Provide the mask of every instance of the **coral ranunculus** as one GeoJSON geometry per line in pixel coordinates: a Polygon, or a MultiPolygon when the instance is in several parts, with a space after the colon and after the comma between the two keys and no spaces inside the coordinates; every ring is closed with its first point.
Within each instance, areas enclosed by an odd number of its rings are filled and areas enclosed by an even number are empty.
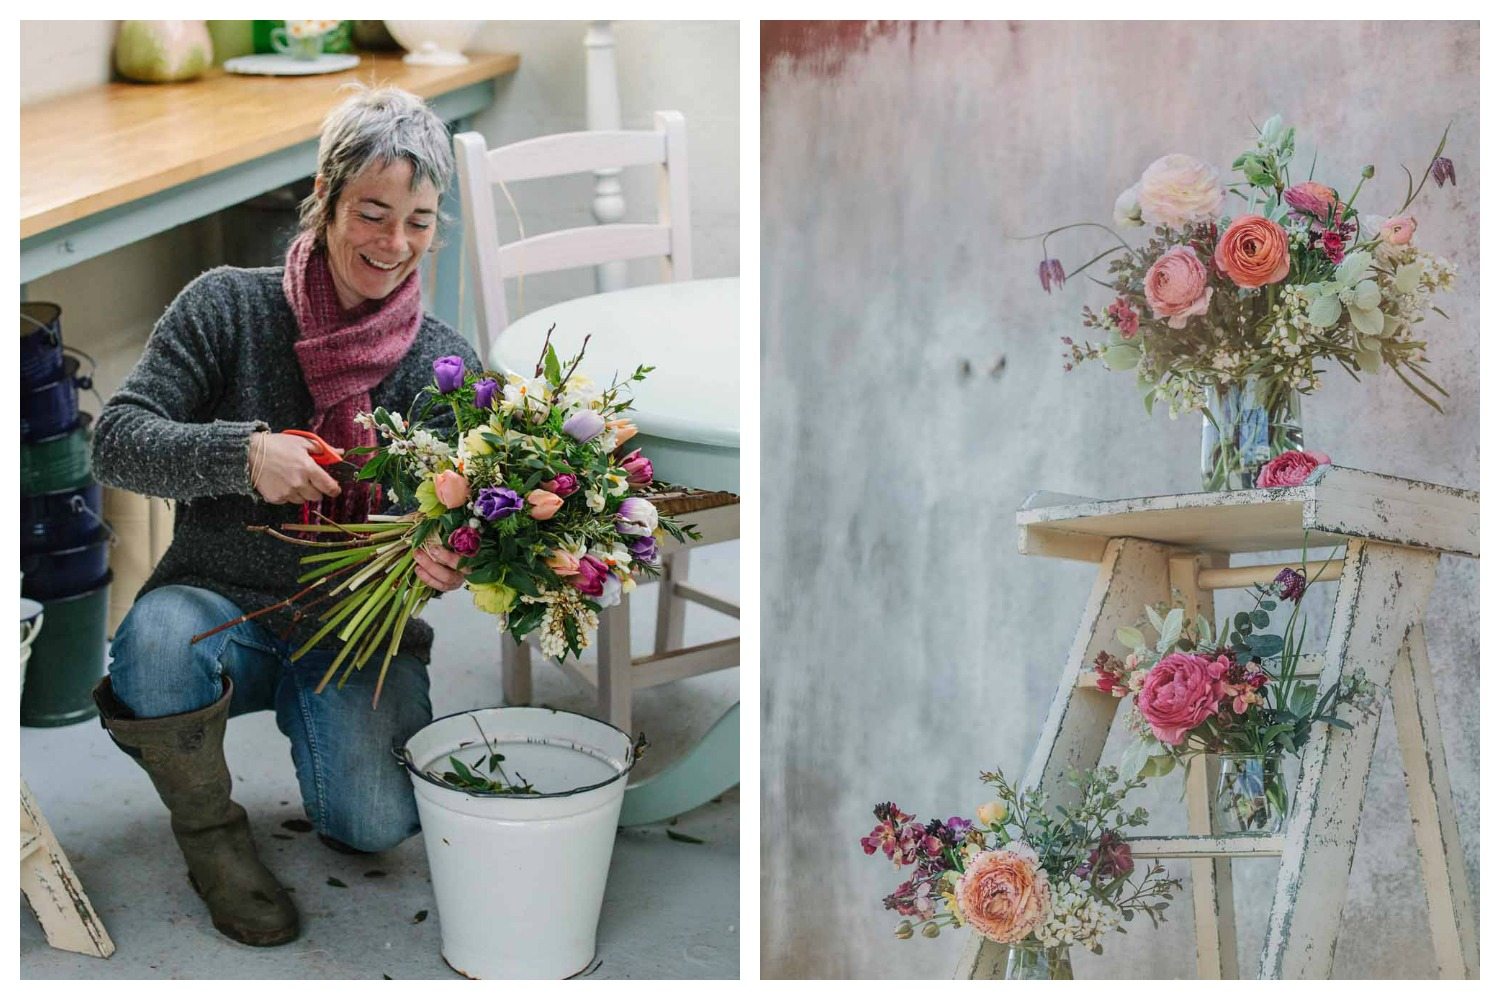
{"type": "Polygon", "coordinates": [[[1302,484],[1319,465],[1331,464],[1331,458],[1322,452],[1289,450],[1275,457],[1260,468],[1256,482],[1257,488],[1269,488],[1297,486],[1302,484]]]}
{"type": "Polygon", "coordinates": [[[1144,278],[1144,294],[1156,319],[1167,319],[1167,325],[1174,329],[1183,329],[1189,317],[1205,315],[1212,292],[1208,284],[1208,270],[1192,250],[1185,247],[1176,247],[1166,252],[1152,264],[1144,278]]]}
{"type": "Polygon", "coordinates": [[[1412,216],[1400,216],[1387,219],[1379,228],[1379,238],[1381,242],[1395,246],[1403,246],[1409,243],[1417,227],[1417,220],[1412,216]]]}
{"type": "Polygon", "coordinates": [[[1039,866],[1035,851],[1023,844],[1013,843],[1004,849],[981,852],[971,860],[956,886],[956,898],[964,921],[985,937],[1000,943],[1013,943],[1026,937],[1051,914],[1051,890],[1047,875],[1039,866]]]}
{"type": "Polygon", "coordinates": [[[1215,263],[1237,286],[1244,288],[1257,288],[1284,280],[1289,273],[1290,257],[1286,231],[1274,221],[1255,215],[1243,215],[1232,222],[1221,237],[1215,252],[1215,263]]]}
{"type": "Polygon", "coordinates": [[[1231,665],[1225,656],[1215,660],[1203,655],[1178,652],[1165,656],[1151,669],[1137,698],[1137,705],[1155,736],[1169,746],[1180,746],[1188,733],[1215,713],[1224,691],[1220,678],[1231,665]]]}
{"type": "Polygon", "coordinates": [[[1308,181],[1287,188],[1282,195],[1284,201],[1293,211],[1310,218],[1321,224],[1329,222],[1331,213],[1337,213],[1334,219],[1334,226],[1342,222],[1348,208],[1338,200],[1337,193],[1331,188],[1318,182],[1308,181]]]}
{"type": "Polygon", "coordinates": [[[1140,213],[1146,223],[1181,228],[1191,223],[1213,221],[1219,217],[1225,198],[1225,189],[1220,185],[1216,171],[1210,166],[1190,156],[1179,154],[1170,154],[1157,159],[1144,171],[1136,189],[1140,213]]]}

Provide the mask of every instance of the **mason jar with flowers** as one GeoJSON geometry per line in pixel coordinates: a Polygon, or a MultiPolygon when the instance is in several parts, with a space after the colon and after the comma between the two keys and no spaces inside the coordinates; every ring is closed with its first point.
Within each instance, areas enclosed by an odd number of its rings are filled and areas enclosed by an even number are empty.
{"type": "Polygon", "coordinates": [[[1362,187],[1375,171],[1367,165],[1347,198],[1324,183],[1291,179],[1296,133],[1277,116],[1264,123],[1255,145],[1232,163],[1241,180],[1224,185],[1213,166],[1181,153],[1160,157],[1116,201],[1113,226],[1081,222],[1042,233],[1041,284],[1049,292],[1081,273],[1110,289],[1114,298],[1101,312],[1085,306],[1082,322],[1095,339],[1079,341],[1065,335],[1065,370],[1096,360],[1112,371],[1134,371],[1148,413],[1163,402],[1173,418],[1187,411],[1203,413],[1202,478],[1206,491],[1265,487],[1260,471],[1274,458],[1304,450],[1300,396],[1318,390],[1331,360],[1356,378],[1388,368],[1423,400],[1439,411],[1444,391],[1425,369],[1427,343],[1417,329],[1430,313],[1443,314],[1430,300],[1455,282],[1453,265],[1412,245],[1417,219],[1408,213],[1430,178],[1440,187],[1456,181],[1452,162],[1443,156],[1447,131],[1418,182],[1410,179],[1404,203],[1387,219],[1364,217],[1354,206],[1362,187]],[[1079,227],[1107,232],[1114,243],[1069,273],[1048,251],[1051,238],[1079,227]],[[1118,232],[1131,227],[1152,227],[1143,245],[1133,247],[1118,232]],[[1107,266],[1107,279],[1089,273],[1097,265],[1107,266]]]}

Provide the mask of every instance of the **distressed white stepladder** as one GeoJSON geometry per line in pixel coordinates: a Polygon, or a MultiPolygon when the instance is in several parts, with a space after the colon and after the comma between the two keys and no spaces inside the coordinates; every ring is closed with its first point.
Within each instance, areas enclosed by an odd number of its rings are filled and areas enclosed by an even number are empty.
{"type": "MultiPolygon", "coordinates": [[[[495,344],[510,322],[504,283],[508,278],[634,259],[660,256],[664,281],[683,281],[693,277],[685,123],[679,111],[657,111],[654,130],[595,130],[543,136],[488,150],[479,132],[454,136],[465,233],[465,251],[473,281],[482,359],[488,366],[499,360],[495,344]],[[656,223],[608,223],[533,235],[500,245],[493,187],[520,181],[573,174],[609,172],[638,165],[658,168],[658,207],[656,223]]],[[[670,544],[663,546],[654,650],[648,658],[631,658],[628,598],[600,615],[597,666],[567,665],[564,670],[597,692],[599,717],[630,731],[632,690],[739,665],[738,637],[683,649],[685,610],[690,601],[737,618],[738,606],[691,586],[687,581],[689,546],[670,544]]],[[[738,496],[689,489],[672,501],[683,507],[702,535],[692,547],[739,538],[738,496]]],[[[527,704],[531,699],[531,648],[502,639],[502,681],[507,704],[527,704]]]]}
{"type": "Polygon", "coordinates": [[[115,945],[82,888],[71,865],[25,783],[22,779],[20,790],[20,886],[51,947],[106,958],[115,952],[115,945]]]}
{"type": "MultiPolygon", "coordinates": [[[[1017,515],[1022,553],[1098,562],[1099,571],[1023,785],[1064,796],[1067,771],[1097,766],[1120,701],[1094,687],[1089,663],[1097,650],[1113,645],[1116,628],[1135,623],[1146,604],[1168,600],[1176,588],[1194,616],[1200,608],[1212,620],[1212,591],[1268,581],[1286,564],[1228,567],[1229,554],[1345,545],[1345,554],[1323,574],[1338,587],[1329,637],[1317,676],[1322,691],[1362,668],[1367,679],[1390,690],[1440,977],[1478,977],[1478,942],[1439,725],[1422,623],[1440,552],[1478,557],[1478,493],[1325,465],[1300,487],[1097,502],[1048,494],[1034,495],[1017,515]]],[[[1137,838],[1131,846],[1139,857],[1190,858],[1198,976],[1202,978],[1238,978],[1230,859],[1280,856],[1281,861],[1258,978],[1330,978],[1379,716],[1377,711],[1346,730],[1318,725],[1303,755],[1301,774],[1282,836],[1220,833],[1210,821],[1210,761],[1199,761],[1188,777],[1188,836],[1137,838]]],[[[997,978],[1003,975],[1007,948],[973,935],[958,968],[957,978],[997,978]]]]}

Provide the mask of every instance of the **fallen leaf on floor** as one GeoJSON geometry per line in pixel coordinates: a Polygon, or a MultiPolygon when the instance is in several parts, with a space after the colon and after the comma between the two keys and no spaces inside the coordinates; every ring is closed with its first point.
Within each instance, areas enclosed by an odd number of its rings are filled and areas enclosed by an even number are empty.
{"type": "Polygon", "coordinates": [[[424,909],[417,912],[412,919],[412,924],[419,924],[426,920],[428,915],[428,911],[424,909]]]}
{"type": "Polygon", "coordinates": [[[680,842],[695,844],[703,844],[707,842],[704,840],[693,836],[681,833],[671,829],[666,830],[668,838],[680,842]]]}
{"type": "Polygon", "coordinates": [[[272,833],[271,836],[276,839],[285,840],[294,840],[295,838],[288,834],[278,833],[272,833]]]}
{"type": "Polygon", "coordinates": [[[335,877],[329,877],[326,884],[333,887],[342,888],[347,888],[348,886],[343,882],[335,877]]]}
{"type": "Polygon", "coordinates": [[[386,877],[387,873],[378,869],[376,870],[371,870],[364,873],[364,877],[372,879],[386,877]]]}
{"type": "Polygon", "coordinates": [[[303,833],[310,832],[315,828],[308,820],[300,818],[294,818],[282,822],[281,827],[294,832],[303,833]]]}

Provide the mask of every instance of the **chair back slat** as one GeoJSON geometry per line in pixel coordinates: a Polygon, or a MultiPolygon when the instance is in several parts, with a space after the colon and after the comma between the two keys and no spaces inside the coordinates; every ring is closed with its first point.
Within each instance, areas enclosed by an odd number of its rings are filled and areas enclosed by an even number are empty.
{"type": "Polygon", "coordinates": [[[535,274],[580,267],[594,266],[612,261],[668,255],[671,251],[671,228],[653,224],[615,224],[606,226],[591,226],[555,231],[530,237],[499,247],[498,271],[500,278],[511,278],[521,274],[535,274]]]}
{"type": "Polygon", "coordinates": [[[464,234],[464,256],[471,280],[479,328],[479,352],[486,365],[494,366],[493,346],[510,321],[505,294],[505,279],[647,257],[663,258],[663,281],[687,280],[692,277],[690,205],[685,122],[679,111],[659,111],[654,115],[654,130],[573,132],[535,138],[490,150],[477,131],[454,136],[464,234]],[[658,169],[657,223],[611,223],[533,235],[505,245],[500,244],[495,186],[523,180],[652,165],[658,169]]]}
{"type": "Polygon", "coordinates": [[[666,161],[666,134],[653,131],[583,131],[538,137],[492,150],[488,156],[490,180],[495,184],[589,172],[604,169],[661,164],[666,161]]]}

